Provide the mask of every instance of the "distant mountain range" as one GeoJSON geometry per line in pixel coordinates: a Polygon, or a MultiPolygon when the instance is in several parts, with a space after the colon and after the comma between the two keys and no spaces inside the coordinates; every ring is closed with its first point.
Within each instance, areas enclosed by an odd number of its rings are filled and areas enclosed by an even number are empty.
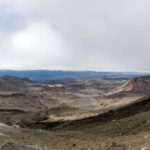
{"type": "Polygon", "coordinates": [[[64,71],[42,70],[28,70],[24,71],[8,70],[0,70],[0,75],[11,75],[24,78],[28,78],[32,80],[34,80],[42,81],[49,80],[64,79],[71,78],[69,79],[75,78],[88,79],[127,79],[136,77],[141,76],[150,75],[150,73],[140,72],[103,72],[85,71],[64,71]]]}

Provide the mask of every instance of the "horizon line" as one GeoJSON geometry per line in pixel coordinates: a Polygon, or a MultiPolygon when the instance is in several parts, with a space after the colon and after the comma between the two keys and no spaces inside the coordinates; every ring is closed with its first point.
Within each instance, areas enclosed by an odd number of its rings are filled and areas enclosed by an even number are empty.
{"type": "Polygon", "coordinates": [[[137,71],[133,70],[134,71],[128,70],[129,71],[123,70],[119,70],[121,71],[117,70],[118,71],[113,70],[73,70],[65,69],[67,70],[63,69],[55,69],[57,70],[53,69],[0,69],[0,71],[23,71],[21,72],[26,71],[52,71],[56,72],[54,71],[67,72],[98,72],[96,73],[101,72],[114,72],[118,73],[116,72],[121,73],[150,73],[150,69],[149,71],[147,70],[141,71],[143,70],[135,70],[137,71]]]}

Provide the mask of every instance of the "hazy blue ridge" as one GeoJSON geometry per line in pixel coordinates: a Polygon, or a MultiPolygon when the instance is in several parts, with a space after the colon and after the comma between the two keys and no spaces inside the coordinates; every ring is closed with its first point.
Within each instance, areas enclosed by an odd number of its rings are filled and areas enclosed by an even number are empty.
{"type": "Polygon", "coordinates": [[[85,71],[61,71],[43,70],[28,70],[24,71],[8,70],[0,70],[0,75],[11,75],[19,77],[28,78],[34,80],[49,80],[58,79],[75,78],[79,78],[84,79],[88,78],[99,79],[126,79],[135,77],[140,76],[150,75],[150,73],[126,72],[103,72],[85,71]]]}

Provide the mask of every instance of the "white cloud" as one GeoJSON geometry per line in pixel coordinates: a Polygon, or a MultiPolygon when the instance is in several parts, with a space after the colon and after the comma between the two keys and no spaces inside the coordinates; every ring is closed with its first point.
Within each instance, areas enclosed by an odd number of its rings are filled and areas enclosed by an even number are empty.
{"type": "MultiPolygon", "coordinates": [[[[45,23],[39,23],[35,22],[33,23],[29,23],[24,30],[19,31],[12,34],[9,38],[10,38],[9,43],[7,43],[11,49],[9,52],[11,55],[12,62],[10,63],[4,63],[8,65],[4,65],[5,67],[12,68],[22,68],[29,69],[27,68],[34,69],[32,68],[39,69],[44,69],[48,68],[50,69],[54,69],[54,67],[61,69],[62,65],[66,62],[67,52],[67,47],[64,40],[62,36],[59,32],[55,30],[49,25],[45,23]]],[[[5,55],[5,59],[9,58],[9,53],[7,57],[7,55],[5,55]]]]}
{"type": "Polygon", "coordinates": [[[49,25],[42,23],[31,23],[33,24],[29,24],[24,30],[17,32],[16,33],[12,35],[12,43],[15,50],[17,50],[17,52],[23,52],[28,53],[33,55],[36,52],[40,54],[41,55],[45,54],[45,52],[47,52],[53,56],[54,58],[58,56],[58,55],[60,56],[63,54],[64,46],[63,40],[60,34],[56,31],[49,25]]]}

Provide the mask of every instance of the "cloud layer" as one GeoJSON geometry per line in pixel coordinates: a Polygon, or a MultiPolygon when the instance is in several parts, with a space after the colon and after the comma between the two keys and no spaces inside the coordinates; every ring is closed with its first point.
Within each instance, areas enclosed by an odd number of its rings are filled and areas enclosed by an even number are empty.
{"type": "Polygon", "coordinates": [[[68,0],[41,0],[43,1],[35,0],[13,0],[13,4],[11,0],[0,0],[0,69],[55,69],[78,70],[89,70],[134,71],[148,71],[150,68],[150,61],[149,57],[150,51],[150,46],[149,42],[150,36],[150,2],[147,0],[112,0],[114,1],[108,0],[78,0],[74,1],[68,0]]]}

